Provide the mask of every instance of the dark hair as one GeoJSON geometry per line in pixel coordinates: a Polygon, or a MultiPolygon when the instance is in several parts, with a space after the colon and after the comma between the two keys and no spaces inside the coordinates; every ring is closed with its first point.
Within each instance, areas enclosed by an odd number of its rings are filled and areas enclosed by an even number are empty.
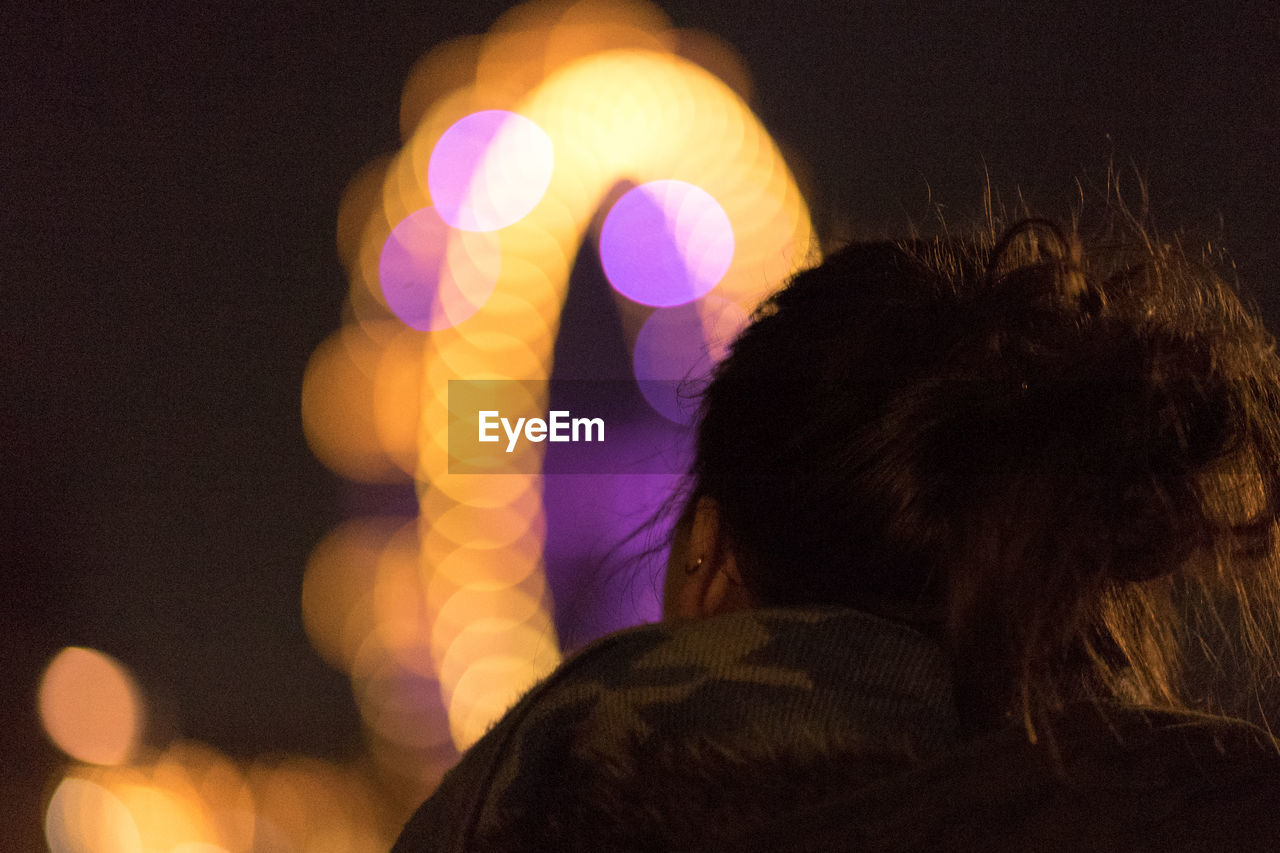
{"type": "Polygon", "coordinates": [[[1025,219],[997,238],[993,227],[972,238],[855,244],[835,254],[766,301],[716,371],[703,397],[691,493],[716,500],[750,592],[763,605],[842,604],[907,621],[938,637],[954,657],[962,715],[975,727],[1021,718],[1033,739],[1040,720],[1073,699],[1094,698],[1260,716],[1278,671],[1275,644],[1280,598],[1275,559],[1280,502],[1280,364],[1262,324],[1206,262],[1190,259],[1177,243],[1161,243],[1122,215],[1127,231],[1085,251],[1085,239],[1044,219],[1025,219]]]}

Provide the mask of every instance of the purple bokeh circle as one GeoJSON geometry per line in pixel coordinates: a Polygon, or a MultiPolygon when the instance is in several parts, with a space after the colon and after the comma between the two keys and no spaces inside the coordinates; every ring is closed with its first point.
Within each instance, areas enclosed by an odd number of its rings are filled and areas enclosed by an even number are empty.
{"type": "Polygon", "coordinates": [[[708,293],[728,271],[734,252],[734,232],[725,210],[707,191],[680,180],[660,180],[643,184],[625,193],[610,209],[601,231],[599,247],[602,266],[613,288],[635,302],[658,307],[669,307],[688,303],[708,293]]]}
{"type": "Polygon", "coordinates": [[[387,305],[405,325],[423,331],[433,331],[454,326],[472,316],[487,300],[495,287],[501,263],[500,250],[495,239],[488,235],[462,232],[451,228],[432,207],[423,207],[411,213],[397,224],[383,245],[379,261],[379,283],[387,305]]]}
{"type": "Polygon", "coordinates": [[[501,229],[523,218],[540,202],[550,184],[554,163],[553,145],[549,136],[533,121],[519,114],[503,110],[486,110],[467,115],[449,127],[434,146],[428,165],[428,185],[432,202],[446,222],[458,229],[483,232],[501,229]]]}
{"type": "Polygon", "coordinates": [[[696,414],[697,396],[704,388],[714,366],[724,355],[728,346],[747,322],[747,313],[731,302],[713,296],[699,302],[657,310],[648,318],[639,331],[633,352],[633,371],[645,399],[654,410],[675,424],[690,424],[696,414]]]}

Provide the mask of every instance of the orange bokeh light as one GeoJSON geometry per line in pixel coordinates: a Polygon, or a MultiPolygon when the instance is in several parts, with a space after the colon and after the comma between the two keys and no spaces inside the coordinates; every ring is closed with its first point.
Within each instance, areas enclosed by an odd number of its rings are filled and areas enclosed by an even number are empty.
{"type": "Polygon", "coordinates": [[[46,669],[40,684],[38,702],[41,721],[48,735],[58,747],[73,758],[92,764],[113,765],[128,760],[138,740],[143,720],[143,705],[131,676],[121,664],[103,653],[86,648],[68,647],[55,656],[46,669]]]}
{"type": "Polygon", "coordinates": [[[90,780],[72,777],[62,780],[55,790],[45,814],[45,836],[52,853],[143,853],[141,836],[133,816],[125,804],[109,790],[90,780]]]}

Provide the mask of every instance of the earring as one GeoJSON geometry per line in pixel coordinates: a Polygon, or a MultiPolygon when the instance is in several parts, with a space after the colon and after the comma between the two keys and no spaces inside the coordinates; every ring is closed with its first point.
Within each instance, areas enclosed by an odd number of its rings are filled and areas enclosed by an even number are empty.
{"type": "Polygon", "coordinates": [[[692,575],[700,569],[704,561],[704,557],[699,557],[693,562],[685,566],[686,575],[692,575]]]}

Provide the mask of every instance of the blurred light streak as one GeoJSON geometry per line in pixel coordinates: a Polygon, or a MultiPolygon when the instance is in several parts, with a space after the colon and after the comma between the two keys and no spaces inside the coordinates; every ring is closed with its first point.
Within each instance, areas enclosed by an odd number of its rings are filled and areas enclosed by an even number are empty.
{"type": "Polygon", "coordinates": [[[121,764],[130,758],[140,734],[143,715],[142,700],[131,676],[119,662],[98,651],[79,647],[68,647],[57,654],[46,668],[39,687],[38,703],[41,722],[52,741],[64,752],[75,759],[89,763],[105,765],[121,764]]]}
{"type": "MultiPolygon", "coordinates": [[[[683,305],[653,312],[630,302],[620,306],[639,379],[681,379],[711,366],[756,302],[799,266],[814,260],[807,210],[777,147],[742,100],[750,85],[734,51],[713,36],[675,31],[660,10],[642,1],[526,3],[505,13],[486,37],[450,41],[419,61],[405,86],[400,107],[404,149],[353,178],[339,211],[339,250],[352,280],[344,330],[318,350],[304,382],[304,425],[318,457],[347,477],[376,481],[409,472],[418,485],[419,516],[411,528],[395,520],[350,522],[316,546],[304,584],[303,618],[318,652],[351,674],[373,767],[403,793],[425,786],[560,658],[543,561],[547,546],[540,445],[500,476],[450,472],[448,387],[451,380],[520,379],[527,408],[545,411],[552,356],[570,273],[585,240],[599,239],[603,265],[617,288],[644,305],[683,305]],[[653,269],[618,273],[618,253],[636,244],[650,246],[632,259],[653,269]],[[627,199],[638,199],[651,224],[626,221],[627,199]]],[[[290,826],[288,814],[267,822],[290,826]]],[[[651,613],[643,601],[629,612],[651,613]]]]}
{"type": "MultiPolygon", "coordinates": [[[[719,295],[745,314],[763,294],[808,257],[811,240],[803,204],[775,147],[734,93],[697,66],[669,54],[635,50],[607,50],[557,64],[545,80],[512,108],[548,132],[556,152],[556,165],[544,201],[500,233],[504,265],[492,298],[516,308],[497,319],[480,310],[468,323],[428,341],[423,423],[425,448],[419,454],[423,535],[425,571],[447,573],[459,586],[458,596],[479,583],[495,590],[495,575],[479,567],[502,560],[484,556],[481,540],[459,543],[451,554],[438,532],[450,508],[438,506],[441,493],[459,500],[457,481],[468,478],[448,474],[445,396],[448,379],[486,376],[546,382],[555,332],[554,313],[563,302],[570,264],[602,201],[619,181],[658,182],[657,190],[680,190],[663,219],[677,222],[675,246],[683,269],[693,268],[695,284],[677,302],[695,298],[720,281],[719,295]],[[736,231],[740,242],[754,241],[746,251],[731,250],[736,231]],[[688,235],[709,235],[702,248],[688,235]],[[731,151],[720,148],[721,139],[735,145],[731,151]],[[714,146],[690,142],[714,138],[714,146]]],[[[535,679],[555,663],[549,613],[541,611],[527,622],[489,618],[504,611],[504,593],[495,594],[471,623],[433,634],[432,647],[456,744],[462,748],[535,679]],[[546,664],[529,666],[530,654],[545,655],[546,664]],[[533,642],[545,623],[548,642],[533,642]]],[[[485,500],[469,518],[475,530],[513,525],[510,509],[485,500]]],[[[510,474],[476,485],[509,490],[522,475],[510,474]]],[[[541,519],[540,501],[518,511],[541,519]]],[[[534,571],[541,571],[539,554],[524,555],[534,571]]],[[[531,478],[528,492],[541,496],[531,478]]]]}

